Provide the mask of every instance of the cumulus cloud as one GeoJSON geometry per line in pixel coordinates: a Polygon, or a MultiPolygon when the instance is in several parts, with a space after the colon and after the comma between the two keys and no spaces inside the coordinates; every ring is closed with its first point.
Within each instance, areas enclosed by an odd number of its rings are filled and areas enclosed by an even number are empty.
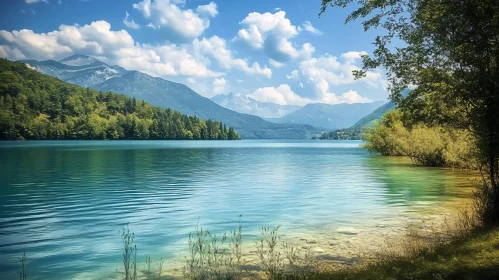
{"type": "Polygon", "coordinates": [[[216,4],[213,2],[207,5],[198,6],[195,13],[192,9],[183,9],[183,5],[185,4],[185,0],[144,0],[133,5],[133,7],[141,12],[145,18],[151,20],[151,25],[154,29],[158,29],[162,31],[166,39],[172,42],[186,42],[198,37],[209,27],[210,21],[206,16],[214,17],[218,13],[216,4]]]}
{"type": "Polygon", "coordinates": [[[117,64],[128,69],[138,70],[154,76],[161,76],[182,75],[192,77],[216,77],[222,75],[209,69],[204,63],[196,59],[186,46],[179,46],[174,44],[164,45],[137,44],[126,30],[113,31],[109,23],[105,21],[96,21],[88,25],[80,26],[61,25],[58,30],[46,33],[35,33],[31,30],[9,31],[0,30],[0,56],[14,60],[29,58],[39,60],[64,58],[75,53],[94,56],[110,64],[117,64]]]}
{"type": "Polygon", "coordinates": [[[136,23],[135,22],[132,18],[132,20],[128,20],[129,16],[129,14],[130,13],[126,12],[126,16],[124,20],[123,21],[124,24],[128,27],[134,29],[140,29],[140,25],[136,23]]]}
{"type": "Polygon", "coordinates": [[[239,30],[233,41],[243,43],[248,46],[255,49],[261,49],[273,60],[279,62],[286,62],[292,60],[301,60],[310,58],[315,49],[312,44],[306,43],[299,47],[295,46],[290,40],[298,35],[299,31],[297,27],[291,24],[284,11],[280,10],[274,13],[267,12],[263,14],[256,12],[252,12],[244,19],[239,23],[247,27],[239,30]]]}
{"type": "MultiPolygon", "coordinates": [[[[353,76],[352,71],[361,69],[359,65],[361,60],[361,56],[368,54],[365,52],[350,51],[341,55],[340,58],[326,54],[318,58],[313,58],[300,62],[299,67],[299,73],[306,83],[311,84],[315,92],[316,98],[322,102],[331,104],[344,102],[351,103],[370,102],[370,100],[359,95],[353,90],[338,96],[331,92],[331,86],[354,84],[358,82],[366,83],[371,87],[386,90],[387,82],[380,71],[368,71],[365,78],[358,80],[353,76]]],[[[290,79],[298,77],[298,70],[287,77],[290,79]]]]}
{"type": "Polygon", "coordinates": [[[323,33],[312,25],[310,21],[305,21],[301,27],[299,27],[299,30],[304,30],[311,33],[318,35],[322,35],[323,33]]]}
{"type": "Polygon", "coordinates": [[[227,81],[223,78],[215,78],[213,81],[212,85],[213,87],[213,92],[218,93],[216,94],[223,93],[225,90],[225,88],[227,84],[227,81]]]}
{"type": "Polygon", "coordinates": [[[215,2],[211,2],[207,5],[201,5],[196,8],[196,12],[200,14],[204,14],[209,16],[214,17],[218,14],[217,5],[215,2]]]}
{"type": "MultiPolygon", "coordinates": [[[[350,90],[349,91],[339,95],[326,91],[316,98],[311,98],[303,97],[295,93],[288,84],[282,84],[278,87],[266,87],[260,88],[247,95],[256,100],[263,102],[270,102],[282,105],[298,105],[302,106],[311,103],[324,103],[328,104],[349,103],[368,103],[373,101],[369,99],[361,96],[356,91],[350,90]]],[[[299,86],[303,88],[303,83],[299,86]]]]}
{"type": "Polygon", "coordinates": [[[289,85],[285,84],[281,84],[278,88],[272,87],[266,87],[260,88],[256,90],[252,93],[248,94],[248,96],[256,100],[263,102],[269,102],[276,103],[282,105],[304,105],[313,101],[311,100],[300,96],[293,92],[289,85]]]}
{"type": "Polygon", "coordinates": [[[210,38],[194,39],[193,45],[195,52],[206,60],[214,59],[220,67],[228,70],[233,69],[238,69],[246,73],[260,75],[269,78],[272,76],[272,70],[266,66],[261,67],[259,63],[255,62],[250,66],[247,60],[239,58],[234,58],[231,50],[227,48],[226,41],[218,36],[213,36],[210,38]]]}

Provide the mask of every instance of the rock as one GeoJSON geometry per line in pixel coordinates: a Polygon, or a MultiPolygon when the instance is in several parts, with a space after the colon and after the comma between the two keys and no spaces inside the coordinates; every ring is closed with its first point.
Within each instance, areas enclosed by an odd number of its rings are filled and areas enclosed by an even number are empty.
{"type": "Polygon", "coordinates": [[[356,235],[360,232],[358,230],[352,227],[341,227],[337,229],[337,232],[341,234],[350,235],[356,235]]]}
{"type": "Polygon", "coordinates": [[[319,247],[315,247],[317,248],[313,248],[312,251],[312,252],[321,254],[326,252],[325,251],[325,250],[319,247]]]}

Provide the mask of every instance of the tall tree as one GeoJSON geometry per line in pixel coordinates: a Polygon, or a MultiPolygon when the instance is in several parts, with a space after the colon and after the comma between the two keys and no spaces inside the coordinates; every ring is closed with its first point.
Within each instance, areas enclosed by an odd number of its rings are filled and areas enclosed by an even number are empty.
{"type": "Polygon", "coordinates": [[[381,66],[386,67],[390,83],[391,97],[403,111],[405,115],[422,122],[470,129],[475,137],[483,170],[487,176],[484,188],[489,198],[483,219],[485,223],[499,224],[499,65],[499,0],[322,0],[321,16],[330,7],[345,7],[351,5],[357,8],[347,17],[346,22],[362,18],[365,30],[382,27],[385,33],[376,37],[374,41],[376,48],[372,56],[363,56],[363,69],[354,73],[357,78],[363,77],[367,70],[381,66]],[[409,87],[414,88],[407,98],[402,98],[401,91],[409,87]]]}

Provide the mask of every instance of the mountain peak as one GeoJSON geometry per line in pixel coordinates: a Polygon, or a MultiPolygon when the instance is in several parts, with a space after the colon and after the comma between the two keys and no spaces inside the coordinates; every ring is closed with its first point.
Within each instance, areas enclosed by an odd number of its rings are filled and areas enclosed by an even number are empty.
{"type": "Polygon", "coordinates": [[[59,61],[59,62],[72,66],[87,66],[95,64],[104,64],[104,63],[92,57],[84,55],[79,54],[75,54],[71,56],[70,56],[59,61]]]}

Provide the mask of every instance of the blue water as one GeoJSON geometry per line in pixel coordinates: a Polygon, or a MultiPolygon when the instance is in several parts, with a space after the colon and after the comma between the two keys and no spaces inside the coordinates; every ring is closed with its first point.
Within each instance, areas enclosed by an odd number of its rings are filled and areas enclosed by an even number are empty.
{"type": "Polygon", "coordinates": [[[281,225],[282,230],[288,232],[303,232],[327,227],[356,225],[382,218],[388,214],[418,211],[423,207],[461,196],[466,183],[461,173],[445,169],[416,167],[403,160],[373,156],[360,147],[360,141],[321,141],[244,140],[240,141],[70,141],[0,142],[0,269],[3,279],[17,279],[18,259],[25,251],[28,258],[28,279],[94,279],[100,277],[108,280],[120,265],[122,247],[119,231],[126,223],[135,234],[140,262],[147,255],[157,258],[176,259],[187,249],[187,237],[198,221],[204,227],[217,233],[233,229],[242,213],[243,231],[247,239],[254,238],[258,228],[267,225],[281,225]]]}

